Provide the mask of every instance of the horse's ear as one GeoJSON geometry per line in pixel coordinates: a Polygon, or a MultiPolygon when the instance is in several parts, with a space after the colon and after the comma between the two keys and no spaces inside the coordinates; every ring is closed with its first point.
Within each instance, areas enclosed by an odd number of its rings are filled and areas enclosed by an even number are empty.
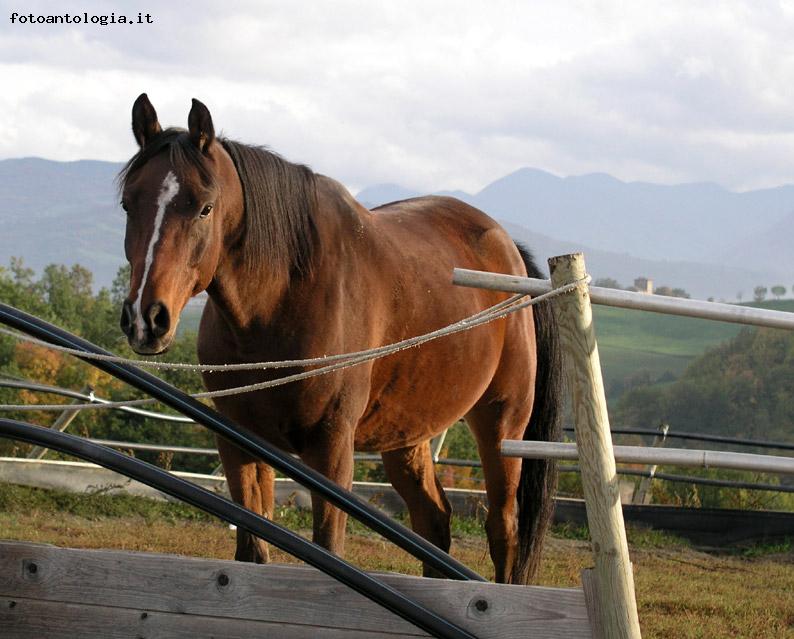
{"type": "Polygon", "coordinates": [[[132,109],[132,128],[134,136],[140,147],[142,148],[156,135],[162,130],[155,110],[148,98],[147,93],[143,93],[136,99],[132,109]]]}
{"type": "Polygon", "coordinates": [[[206,106],[201,102],[194,98],[192,101],[192,106],[188,118],[189,135],[192,142],[197,146],[200,151],[205,152],[215,139],[214,127],[210,113],[206,106]]]}

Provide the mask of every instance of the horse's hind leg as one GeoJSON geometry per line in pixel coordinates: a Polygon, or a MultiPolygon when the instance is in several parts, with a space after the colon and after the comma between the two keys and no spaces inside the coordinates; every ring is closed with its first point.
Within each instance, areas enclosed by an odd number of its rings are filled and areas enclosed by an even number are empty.
{"type": "Polygon", "coordinates": [[[518,552],[518,512],[517,491],[521,473],[521,459],[502,457],[500,450],[501,439],[520,439],[528,419],[528,409],[519,414],[507,409],[504,403],[499,401],[488,404],[479,404],[466,415],[466,420],[477,441],[485,479],[488,502],[488,511],[486,526],[490,554],[495,568],[495,582],[505,583],[509,581],[518,552]]]}
{"type": "MultiPolygon", "coordinates": [[[[418,445],[381,453],[386,474],[396,490],[406,502],[414,531],[448,553],[451,544],[450,527],[451,507],[436,476],[430,448],[430,441],[418,445]]],[[[426,565],[423,570],[424,576],[429,577],[441,576],[436,571],[426,565]]]]}
{"type": "MultiPolygon", "coordinates": [[[[246,455],[237,448],[219,438],[218,445],[229,489],[233,500],[254,512],[271,519],[274,508],[274,472],[271,467],[246,455]]],[[[259,563],[269,563],[269,551],[267,543],[238,527],[235,560],[259,563]]]]}

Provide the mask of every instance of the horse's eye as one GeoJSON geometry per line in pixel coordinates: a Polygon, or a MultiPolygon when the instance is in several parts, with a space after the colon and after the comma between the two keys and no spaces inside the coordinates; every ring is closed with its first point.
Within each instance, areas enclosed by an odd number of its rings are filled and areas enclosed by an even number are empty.
{"type": "Polygon", "coordinates": [[[200,213],[199,217],[201,218],[205,218],[209,216],[213,208],[213,204],[206,204],[200,213]]]}
{"type": "Polygon", "coordinates": [[[122,200],[120,203],[121,207],[125,212],[129,212],[128,206],[126,202],[127,201],[122,200]]]}

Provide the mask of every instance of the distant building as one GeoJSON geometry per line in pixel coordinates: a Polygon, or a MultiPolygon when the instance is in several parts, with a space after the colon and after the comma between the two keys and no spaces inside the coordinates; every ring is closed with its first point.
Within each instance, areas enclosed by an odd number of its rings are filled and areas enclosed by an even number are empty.
{"type": "Polygon", "coordinates": [[[639,292],[647,294],[653,294],[653,280],[647,278],[639,277],[634,280],[634,288],[639,292]]]}

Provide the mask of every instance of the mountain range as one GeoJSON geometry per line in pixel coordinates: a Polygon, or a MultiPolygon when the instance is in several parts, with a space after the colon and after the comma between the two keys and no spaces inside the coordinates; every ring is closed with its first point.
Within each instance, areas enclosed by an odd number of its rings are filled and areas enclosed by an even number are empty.
{"type": "Polygon", "coordinates": [[[0,197],[4,203],[2,215],[3,231],[0,235],[0,265],[7,265],[12,256],[22,257],[25,265],[39,271],[49,263],[81,264],[93,271],[96,285],[109,287],[119,267],[125,262],[123,246],[125,218],[120,208],[114,180],[123,164],[98,161],[57,162],[34,158],[0,160],[0,197]]]}
{"type": "MultiPolygon", "coordinates": [[[[611,277],[628,286],[639,276],[651,278],[656,284],[684,288],[696,297],[734,299],[741,293],[745,300],[751,298],[754,286],[778,283],[788,287],[794,284],[794,253],[787,244],[787,229],[794,228],[794,184],[736,193],[712,183],[664,185],[641,182],[624,182],[603,173],[561,178],[539,169],[524,168],[497,180],[475,194],[458,191],[437,191],[463,200],[497,218],[518,239],[524,241],[540,259],[568,252],[583,251],[590,271],[596,277],[611,277]]],[[[397,185],[385,184],[364,188],[356,197],[370,207],[420,194],[397,185]]]]}
{"type": "MultiPolygon", "coordinates": [[[[540,262],[552,255],[581,250],[594,277],[611,277],[628,286],[638,276],[653,278],[656,284],[683,288],[696,297],[735,298],[739,292],[748,300],[755,285],[794,284],[794,252],[788,246],[789,229],[794,228],[794,184],[737,193],[710,183],[671,185],[621,181],[603,173],[562,178],[538,169],[524,168],[497,180],[476,193],[440,190],[435,193],[455,196],[479,208],[501,221],[514,237],[530,246],[540,262]]],[[[94,271],[97,285],[108,286],[123,261],[124,216],[119,207],[114,179],[122,164],[98,161],[57,162],[35,158],[0,160],[0,193],[4,202],[4,231],[0,236],[0,265],[7,264],[11,256],[22,256],[26,265],[39,270],[48,263],[80,263],[94,271]]],[[[369,207],[420,194],[394,183],[368,187],[356,194],[360,202],[369,207]]]]}

